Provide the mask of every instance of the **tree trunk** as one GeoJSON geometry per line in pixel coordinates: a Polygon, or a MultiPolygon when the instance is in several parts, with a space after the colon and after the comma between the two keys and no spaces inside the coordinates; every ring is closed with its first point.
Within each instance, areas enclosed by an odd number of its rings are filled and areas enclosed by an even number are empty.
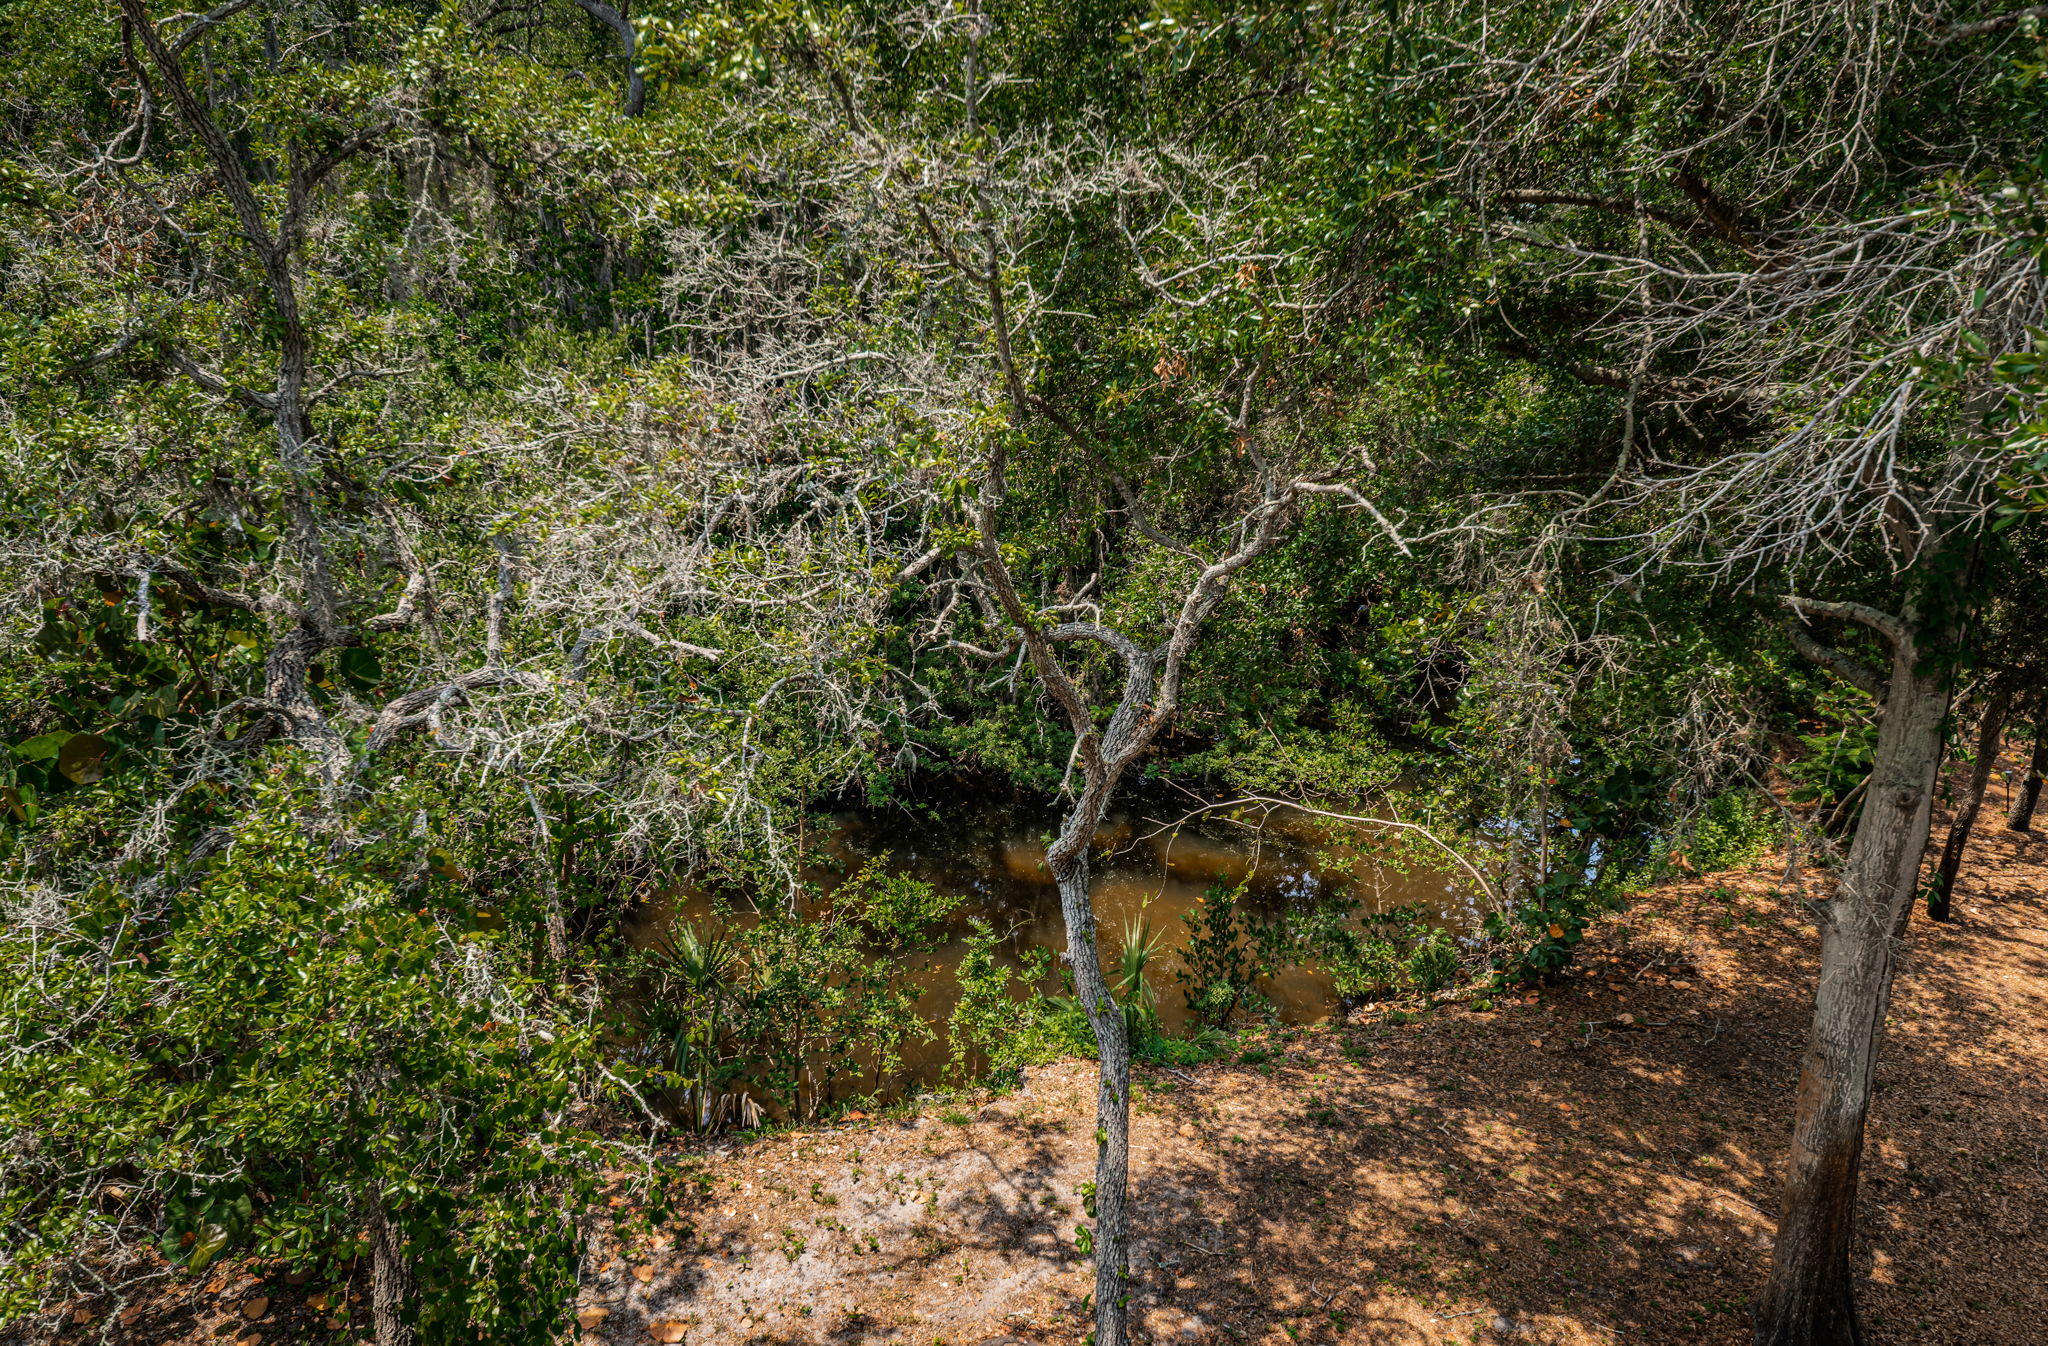
{"type": "Polygon", "coordinates": [[[641,115],[645,104],[645,80],[637,61],[637,33],[625,12],[626,5],[615,6],[602,0],[576,0],[579,6],[594,18],[613,30],[618,37],[624,53],[627,85],[623,106],[624,115],[631,118],[641,115]]]}
{"type": "Polygon", "coordinates": [[[1911,906],[1930,826],[1932,795],[1950,696],[1944,678],[1918,675],[1915,642],[1903,635],[1895,644],[1892,679],[1862,812],[1835,895],[1822,916],[1822,960],[1813,1023],[1798,1085],[1792,1152],[1769,1280],[1754,1310],[1754,1340],[1758,1346],[1855,1346],[1862,1341],[1851,1292],[1849,1259],[1863,1134],[1895,966],[1895,941],[1911,906]]]}
{"type": "Polygon", "coordinates": [[[1943,922],[1950,921],[1954,887],[1969,838],[1980,809],[2003,739],[2003,732],[2010,700],[2009,691],[2001,688],[1993,692],[1985,707],[1978,737],[1977,754],[1965,796],[1949,830],[1938,871],[1928,896],[1928,913],[1931,919],[1943,922]]]}
{"type": "Polygon", "coordinates": [[[2035,809],[2041,793],[2044,775],[2048,775],[2048,695],[2037,699],[2034,713],[2033,744],[2028,764],[2022,779],[2015,784],[2006,824],[2010,830],[2030,831],[2035,809]]]}
{"type": "Polygon", "coordinates": [[[1055,860],[1052,866],[1068,937],[1067,955],[1074,976],[1077,996],[1086,1010],[1099,1049],[1097,1159],[1094,1202],[1095,1328],[1093,1339],[1097,1346],[1123,1346],[1127,1339],[1128,1261],[1128,1129],[1131,1064],[1125,1020],[1102,972],[1089,887],[1088,846],[1102,809],[1087,809],[1086,795],[1063,831],[1070,835],[1080,827],[1081,842],[1071,858],[1055,860]]]}
{"type": "Polygon", "coordinates": [[[414,1295],[413,1275],[399,1235],[388,1223],[381,1186],[372,1186],[369,1225],[372,1256],[372,1311],[376,1346],[415,1346],[416,1334],[406,1315],[408,1306],[414,1295]]]}

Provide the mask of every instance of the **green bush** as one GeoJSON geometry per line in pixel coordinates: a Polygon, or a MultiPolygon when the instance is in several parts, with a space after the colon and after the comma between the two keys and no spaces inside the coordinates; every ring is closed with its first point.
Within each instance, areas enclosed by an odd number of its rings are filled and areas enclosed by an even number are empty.
{"type": "Polygon", "coordinates": [[[11,987],[0,1028],[0,1230],[0,1320],[13,1320],[67,1293],[67,1270],[155,1223],[165,1259],[189,1274],[236,1253],[334,1275],[367,1252],[360,1232],[378,1199],[413,1265],[422,1342],[552,1342],[576,1285],[580,1218],[619,1151],[582,1122],[599,1096],[603,1045],[592,1028],[554,1010],[545,988],[524,974],[525,951],[444,926],[415,848],[393,842],[338,846],[312,794],[278,778],[258,786],[246,814],[188,887],[169,893],[105,883],[69,906],[12,912],[0,945],[0,985],[11,987]]]}
{"type": "Polygon", "coordinates": [[[1159,1032],[1134,1046],[1134,1059],[1166,1066],[1186,1066],[1219,1059],[1231,1051],[1231,1037],[1220,1029],[1194,1026],[1186,1037],[1173,1037],[1159,1032]]]}
{"type": "Polygon", "coordinates": [[[711,1128],[731,1113],[742,1080],[767,1092],[790,1118],[807,1118],[848,1091],[885,1093],[900,1080],[906,1046],[935,1035],[916,1007],[922,993],[913,976],[942,937],[945,919],[962,900],[905,875],[890,873],[884,855],[871,860],[822,901],[794,914],[775,908],[750,927],[733,924],[704,932],[688,926],[676,930],[641,959],[643,999],[636,1012],[642,1035],[663,1044],[674,1075],[670,1082],[700,1126],[711,1128]]]}
{"type": "Polygon", "coordinates": [[[1771,802],[1754,792],[1733,792],[1714,797],[1692,826],[1683,849],[1689,863],[1696,871],[1709,872],[1747,865],[1769,852],[1782,838],[1780,816],[1771,802]]]}
{"type": "Polygon", "coordinates": [[[1504,912],[1493,912],[1485,919],[1484,932],[1497,948],[1492,960],[1497,986],[1519,986],[1557,979],[1574,956],[1595,913],[1609,900],[1608,884],[1614,883],[1613,864],[1605,868],[1599,886],[1586,881],[1588,854],[1581,851],[1569,857],[1525,899],[1504,912]]]}
{"type": "Polygon", "coordinates": [[[1866,779],[1874,759],[1878,728],[1872,723],[1848,723],[1832,731],[1798,736],[1803,752],[1786,767],[1785,774],[1791,785],[1790,797],[1794,803],[1813,803],[1825,811],[1846,798],[1866,779]]]}
{"type": "Polygon", "coordinates": [[[1266,1002],[1253,987],[1285,962],[1291,937],[1283,921],[1262,919],[1246,908],[1243,885],[1215,884],[1181,917],[1189,936],[1174,976],[1185,996],[1191,1020],[1199,1027],[1223,1029],[1238,1011],[1258,1008],[1266,1002]]]}
{"type": "Polygon", "coordinates": [[[1008,966],[997,960],[996,951],[1005,939],[988,921],[973,917],[966,952],[956,971],[961,996],[947,1024],[952,1050],[947,1073],[961,1084],[975,1077],[977,1060],[983,1072],[999,1076],[1013,1075],[1019,1069],[1094,1051],[1093,1037],[1083,1017],[1077,1025],[1078,1004],[1069,1015],[1035,990],[1048,974],[1052,956],[1042,948],[1024,949],[1018,967],[1008,966]]]}
{"type": "Polygon", "coordinates": [[[1406,993],[1430,994],[1456,981],[1463,966],[1457,942],[1445,929],[1428,924],[1419,909],[1399,906],[1366,917],[1363,933],[1325,939],[1324,964],[1340,997],[1349,1000],[1384,999],[1406,993]]]}

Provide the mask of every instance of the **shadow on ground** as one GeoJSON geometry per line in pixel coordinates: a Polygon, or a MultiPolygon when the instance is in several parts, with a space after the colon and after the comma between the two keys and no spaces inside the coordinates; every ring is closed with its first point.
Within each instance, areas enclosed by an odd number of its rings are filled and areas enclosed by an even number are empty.
{"type": "MultiPolygon", "coordinates": [[[[1818,938],[1780,874],[1768,867],[1671,884],[1591,933],[1581,975],[1536,999],[1485,1012],[1445,1007],[1404,1024],[1382,1017],[1248,1040],[1240,1057],[1187,1072],[1146,1072],[1134,1122],[1136,1339],[1148,1342],[1597,1343],[1736,1342],[1746,1339],[1746,1305],[1763,1280],[1818,938]]],[[[610,1310],[592,1339],[647,1342],[651,1326],[699,1342],[1079,1342],[1091,1270],[1073,1249],[1079,1190],[1093,1164],[1092,1063],[1067,1063],[977,1113],[803,1131],[707,1158],[693,1237],[641,1261],[620,1252],[592,1280],[586,1302],[610,1310]]],[[[2031,1226],[2048,1199],[2041,1164],[2048,1119],[2038,1065],[2048,1033],[2048,842],[2003,830],[1990,800],[1951,926],[1916,921],[1900,977],[1866,1165],[1855,1266],[1873,1344],[2029,1342],[2048,1315],[2048,1259],[2031,1226]]]]}

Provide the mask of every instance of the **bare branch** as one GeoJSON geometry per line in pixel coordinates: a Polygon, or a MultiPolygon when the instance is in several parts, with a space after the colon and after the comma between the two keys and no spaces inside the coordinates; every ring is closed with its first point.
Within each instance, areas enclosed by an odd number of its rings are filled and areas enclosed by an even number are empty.
{"type": "Polygon", "coordinates": [[[2002,31],[2028,20],[2048,18],[2048,5],[2035,5],[1974,21],[1952,25],[1940,31],[1935,38],[1937,46],[2002,31]]]}
{"type": "Polygon", "coordinates": [[[203,367],[173,346],[169,353],[170,362],[200,386],[216,395],[236,401],[254,410],[276,412],[277,400],[274,396],[233,383],[217,373],[203,367]]]}
{"type": "Polygon", "coordinates": [[[1278,796],[1250,794],[1233,799],[1205,805],[1191,811],[1169,827],[1176,827],[1201,814],[1251,805],[1262,805],[1267,815],[1277,809],[1287,809],[1312,816],[1355,825],[1379,827],[1412,832],[1423,837],[1452,859],[1493,903],[1504,908],[1503,899],[1493,885],[1460,851],[1420,824],[1394,819],[1386,819],[1328,811],[1278,796]]]}
{"type": "Polygon", "coordinates": [[[1782,604],[1804,617],[1824,617],[1857,622],[1881,634],[1898,649],[1910,649],[1912,638],[1906,623],[1899,617],[1869,605],[1855,602],[1817,600],[1788,594],[1779,596],[1782,604]]]}
{"type": "MultiPolygon", "coordinates": [[[[236,14],[253,6],[259,0],[229,0],[229,2],[193,19],[168,46],[173,55],[182,55],[189,46],[202,37],[213,27],[236,14]]],[[[168,17],[163,23],[170,24],[186,16],[181,15],[168,17]]]]}
{"type": "Polygon", "coordinates": [[[419,599],[425,593],[428,577],[425,569],[416,569],[408,578],[397,603],[392,611],[370,617],[362,623],[363,629],[370,632],[387,632],[408,628],[417,620],[419,599]]]}
{"type": "Polygon", "coordinates": [[[381,707],[362,751],[366,759],[404,733],[428,723],[438,708],[462,703],[467,692],[496,686],[517,686],[538,690],[546,684],[538,675],[501,666],[472,670],[435,685],[404,693],[381,707]]]}
{"type": "Polygon", "coordinates": [[[1786,624],[1789,635],[1796,649],[1809,660],[1833,672],[1851,685],[1865,692],[1881,705],[1888,694],[1888,683],[1876,670],[1837,649],[1817,641],[1797,618],[1788,618],[1786,624]]]}

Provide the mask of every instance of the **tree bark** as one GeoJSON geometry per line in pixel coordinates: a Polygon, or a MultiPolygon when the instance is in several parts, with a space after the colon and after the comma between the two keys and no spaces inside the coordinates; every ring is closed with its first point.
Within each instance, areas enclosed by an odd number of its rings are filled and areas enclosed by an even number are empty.
{"type": "Polygon", "coordinates": [[[261,270],[274,311],[278,348],[273,384],[269,393],[239,387],[177,353],[172,362],[208,389],[270,414],[281,465],[293,483],[285,495],[293,547],[300,559],[302,600],[281,610],[292,622],[274,641],[265,664],[265,696],[292,738],[311,754],[320,772],[324,799],[337,800],[354,761],[348,743],[311,691],[307,670],[321,654],[356,639],[341,623],[339,595],[320,533],[313,488],[316,471],[307,378],[312,366],[312,342],[299,305],[293,263],[315,192],[333,170],[383,137],[392,123],[387,120],[363,127],[326,152],[308,157],[295,142],[287,155],[285,203],[273,228],[232,138],[186,80],[179,56],[185,44],[168,42],[146,13],[143,0],[118,0],[121,13],[144,46],[179,115],[212,165],[217,186],[235,213],[244,245],[261,270]]]}
{"type": "Polygon", "coordinates": [[[1849,1261],[1863,1136],[1896,961],[1896,942],[1914,897],[1931,818],[1932,796],[1950,693],[1943,675],[1923,675],[1911,626],[1902,624],[1894,636],[1891,682],[1862,813],[1836,892],[1821,915],[1822,956],[1813,1023],[1797,1091],[1792,1153],[1769,1280],[1754,1309],[1755,1346],[1858,1346],[1863,1341],[1852,1297],[1849,1261]]]}
{"type": "Polygon", "coordinates": [[[1967,844],[1982,803],[2003,739],[2003,732],[2010,701],[2009,691],[2000,687],[1993,692],[1985,707],[1980,725],[1976,757],[1964,799],[1950,827],[1937,874],[1928,894],[1928,914],[1931,919],[1947,923],[1951,918],[1953,892],[1967,844]]]}
{"type": "Polygon", "coordinates": [[[1102,808],[1089,810],[1077,806],[1064,831],[1072,835],[1081,825],[1079,852],[1052,867],[1068,935],[1068,956],[1078,996],[1086,1011],[1099,1048],[1097,1154],[1094,1200],[1095,1342],[1122,1343],[1128,1335],[1128,1128],[1131,1067],[1130,1048],[1122,1009],[1112,995],[1102,971],[1090,894],[1087,850],[1102,808]]]}
{"type": "Polygon", "coordinates": [[[636,60],[637,34],[630,20],[623,12],[623,4],[616,7],[602,0],[575,0],[589,15],[612,30],[618,37],[624,53],[627,84],[622,111],[626,117],[640,116],[645,106],[645,80],[636,60]]]}
{"type": "Polygon", "coordinates": [[[2006,822],[2008,830],[2030,831],[2034,814],[2042,789],[2044,775],[2048,775],[2048,694],[2037,698],[2033,719],[2033,744],[2028,764],[2022,779],[2015,783],[2006,822]]]}
{"type": "Polygon", "coordinates": [[[371,1188],[369,1222],[372,1257],[372,1312],[376,1346],[416,1346],[416,1332],[405,1314],[415,1290],[411,1266],[405,1255],[401,1238],[388,1222],[381,1185],[371,1188]]]}

